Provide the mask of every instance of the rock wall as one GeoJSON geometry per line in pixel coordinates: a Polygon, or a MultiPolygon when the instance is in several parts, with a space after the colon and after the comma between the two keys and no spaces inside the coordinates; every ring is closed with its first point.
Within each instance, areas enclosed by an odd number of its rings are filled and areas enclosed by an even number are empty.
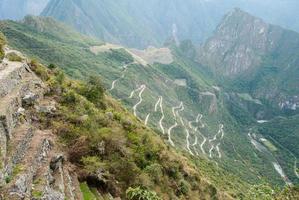
{"type": "Polygon", "coordinates": [[[71,165],[56,144],[56,136],[49,130],[39,130],[38,124],[34,123],[31,112],[46,112],[48,109],[40,109],[46,107],[47,102],[51,108],[51,112],[55,112],[55,104],[49,102],[44,98],[44,94],[47,90],[47,86],[32,72],[26,61],[22,62],[10,62],[5,57],[0,67],[0,200],[5,199],[11,199],[15,200],[28,199],[61,200],[68,199],[72,200],[83,199],[80,189],[76,173],[71,170],[71,165]]]}

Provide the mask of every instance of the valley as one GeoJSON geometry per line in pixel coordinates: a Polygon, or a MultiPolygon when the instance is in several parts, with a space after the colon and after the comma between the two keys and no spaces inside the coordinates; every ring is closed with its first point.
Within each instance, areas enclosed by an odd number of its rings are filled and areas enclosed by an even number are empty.
{"type": "MultiPolygon", "coordinates": [[[[108,99],[117,99],[103,105],[86,95],[86,100],[93,103],[99,111],[98,116],[91,120],[95,123],[105,115],[106,127],[99,124],[87,124],[84,130],[89,133],[90,141],[83,141],[96,150],[97,154],[105,158],[105,165],[111,166],[113,173],[121,173],[111,165],[120,163],[109,163],[111,158],[101,152],[103,148],[101,143],[89,144],[95,137],[92,133],[99,133],[110,146],[105,148],[116,153],[119,160],[126,159],[132,155],[138,169],[144,177],[138,179],[147,179],[150,159],[160,162],[168,151],[178,153],[184,157],[183,161],[195,167],[194,171],[211,177],[211,182],[221,189],[227,187],[235,197],[243,194],[235,194],[235,181],[231,181],[234,189],[223,185],[223,173],[232,174],[241,185],[250,185],[250,189],[263,184],[281,188],[298,184],[299,180],[297,164],[298,153],[298,109],[295,109],[298,92],[296,75],[298,74],[296,45],[299,44],[299,34],[269,24],[236,8],[225,16],[213,35],[199,49],[186,41],[177,42],[171,40],[162,47],[149,47],[143,50],[135,49],[118,44],[109,43],[83,35],[50,18],[28,16],[22,22],[8,21],[0,21],[0,30],[7,38],[10,47],[23,52],[28,57],[32,57],[45,66],[61,69],[67,77],[86,82],[100,79],[100,90],[105,91],[103,96],[108,99]],[[155,148],[140,145],[147,145],[147,140],[157,140],[163,147],[163,154],[156,155],[155,148]],[[155,139],[139,138],[135,128],[142,132],[147,131],[155,134],[155,139]],[[290,44],[293,51],[283,52],[290,44]],[[129,139],[129,147],[122,148],[129,139]],[[291,58],[292,62],[284,63],[287,58],[291,58]],[[288,35],[292,40],[293,44],[287,39],[288,35]],[[115,125],[118,129],[114,130],[111,125],[115,125]],[[124,120],[125,116],[129,116],[129,120],[124,120]],[[274,53],[281,56],[274,58],[274,53]],[[110,108],[106,110],[100,106],[110,108]]],[[[87,114],[78,110],[79,115],[75,120],[71,114],[67,116],[71,123],[78,124],[92,123],[84,120],[87,114]]],[[[76,91],[82,97],[83,82],[60,86],[76,91]]],[[[182,165],[172,167],[173,171],[163,173],[184,180],[191,178],[187,172],[182,177],[176,177],[176,168],[181,169],[182,165]]],[[[70,96],[68,100],[72,101],[72,95],[64,91],[54,90],[60,95],[70,96]]],[[[173,177],[161,182],[171,188],[173,177]]],[[[117,179],[122,179],[123,184],[130,182],[114,175],[113,183],[117,184],[117,179]]],[[[169,191],[158,191],[159,194],[175,194],[170,188],[169,191]]],[[[78,147],[81,138],[77,135],[68,136],[67,141],[73,137],[78,137],[78,147]]],[[[83,160],[76,160],[75,165],[84,165],[83,160]]],[[[145,187],[156,191],[152,184],[145,187]]],[[[124,186],[118,186],[124,195],[124,186]]],[[[84,162],[98,162],[88,159],[84,162]]],[[[62,110],[68,106],[63,104],[62,110]]],[[[93,154],[85,153],[94,158],[93,154]]],[[[193,187],[188,183],[186,187],[193,187]]],[[[88,187],[93,186],[88,182],[88,187]]],[[[42,75],[42,71],[36,71],[42,75]]]]}

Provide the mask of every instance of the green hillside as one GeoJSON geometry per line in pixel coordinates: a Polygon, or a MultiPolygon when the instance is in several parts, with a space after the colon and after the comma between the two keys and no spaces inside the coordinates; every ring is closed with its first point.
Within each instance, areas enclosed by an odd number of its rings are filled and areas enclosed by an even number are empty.
{"type": "Polygon", "coordinates": [[[245,109],[241,107],[232,106],[234,102],[229,99],[224,88],[217,86],[209,71],[192,60],[192,52],[187,55],[186,46],[189,50],[190,44],[183,43],[179,48],[170,44],[173,62],[166,64],[156,63],[144,65],[137,62],[128,49],[116,49],[95,53],[91,51],[91,47],[103,48],[103,43],[94,39],[87,38],[48,18],[37,18],[29,17],[22,22],[4,21],[0,23],[0,30],[6,35],[10,46],[22,51],[31,57],[36,58],[46,65],[51,63],[62,68],[68,76],[85,80],[91,75],[99,75],[104,86],[113,97],[117,99],[130,111],[135,112],[136,116],[154,130],[169,144],[190,157],[194,162],[203,163],[199,160],[211,160],[226,171],[235,174],[248,183],[262,183],[266,182],[283,187],[284,182],[272,165],[274,157],[266,152],[260,152],[252,145],[247,124],[243,124],[242,121],[249,119],[249,123],[254,123],[254,118],[247,114],[240,116],[245,109]],[[114,83],[114,88],[110,90],[114,83]]]}

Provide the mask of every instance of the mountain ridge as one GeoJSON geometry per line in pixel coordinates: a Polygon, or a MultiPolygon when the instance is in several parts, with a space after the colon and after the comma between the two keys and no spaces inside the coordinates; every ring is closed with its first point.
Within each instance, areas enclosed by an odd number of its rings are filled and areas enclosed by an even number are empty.
{"type": "MultiPolygon", "coordinates": [[[[272,165],[272,161],[276,161],[273,155],[268,156],[269,152],[260,152],[252,145],[252,141],[264,146],[259,140],[264,138],[255,129],[250,133],[248,128],[255,126],[255,120],[250,114],[241,116],[244,111],[244,102],[255,105],[261,103],[248,94],[236,93],[236,98],[242,99],[240,107],[234,105],[226,89],[212,78],[208,78],[204,73],[206,68],[193,61],[194,53],[192,44],[183,41],[178,48],[175,44],[168,46],[174,61],[168,63],[154,62],[150,64],[135,63],[128,48],[122,47],[113,48],[111,44],[104,44],[100,41],[85,37],[61,27],[61,23],[57,24],[47,18],[39,17],[33,17],[28,21],[17,22],[7,21],[0,23],[0,30],[6,35],[11,46],[39,59],[43,63],[47,65],[53,63],[60,66],[71,77],[83,79],[91,74],[100,76],[105,87],[112,96],[120,100],[127,110],[131,111],[144,123],[160,134],[166,143],[172,146],[171,140],[176,149],[183,152],[196,162],[203,157],[217,163],[219,167],[236,174],[251,183],[260,183],[266,180],[270,183],[283,186],[284,182],[272,165]],[[49,28],[40,29],[39,22],[45,27],[49,23],[49,28]],[[227,104],[241,110],[230,110],[227,104]],[[246,126],[238,121],[248,121],[246,126]],[[97,49],[96,53],[91,50],[97,49]],[[68,34],[68,39],[64,38],[68,34]]],[[[297,181],[294,174],[292,158],[287,162],[278,162],[293,182],[297,181]],[[287,166],[291,161],[292,167],[287,166]]]]}

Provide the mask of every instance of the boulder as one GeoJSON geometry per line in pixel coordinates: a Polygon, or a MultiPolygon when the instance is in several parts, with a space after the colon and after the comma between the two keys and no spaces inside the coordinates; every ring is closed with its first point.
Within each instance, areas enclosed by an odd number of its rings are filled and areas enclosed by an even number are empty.
{"type": "Polygon", "coordinates": [[[41,200],[64,200],[65,198],[64,194],[63,194],[60,192],[56,191],[53,189],[49,187],[47,187],[44,192],[43,196],[42,196],[41,200]]]}
{"type": "Polygon", "coordinates": [[[55,105],[39,105],[41,106],[37,106],[35,107],[37,112],[47,114],[54,114],[56,110],[56,109],[55,105]]]}
{"type": "Polygon", "coordinates": [[[52,158],[50,162],[50,169],[54,171],[56,171],[61,165],[65,160],[65,158],[63,154],[58,154],[60,155],[57,155],[53,157],[52,158]]]}
{"type": "Polygon", "coordinates": [[[26,107],[30,106],[33,106],[36,102],[38,99],[38,95],[31,92],[27,93],[22,99],[22,105],[24,106],[28,106],[26,107]]]}

